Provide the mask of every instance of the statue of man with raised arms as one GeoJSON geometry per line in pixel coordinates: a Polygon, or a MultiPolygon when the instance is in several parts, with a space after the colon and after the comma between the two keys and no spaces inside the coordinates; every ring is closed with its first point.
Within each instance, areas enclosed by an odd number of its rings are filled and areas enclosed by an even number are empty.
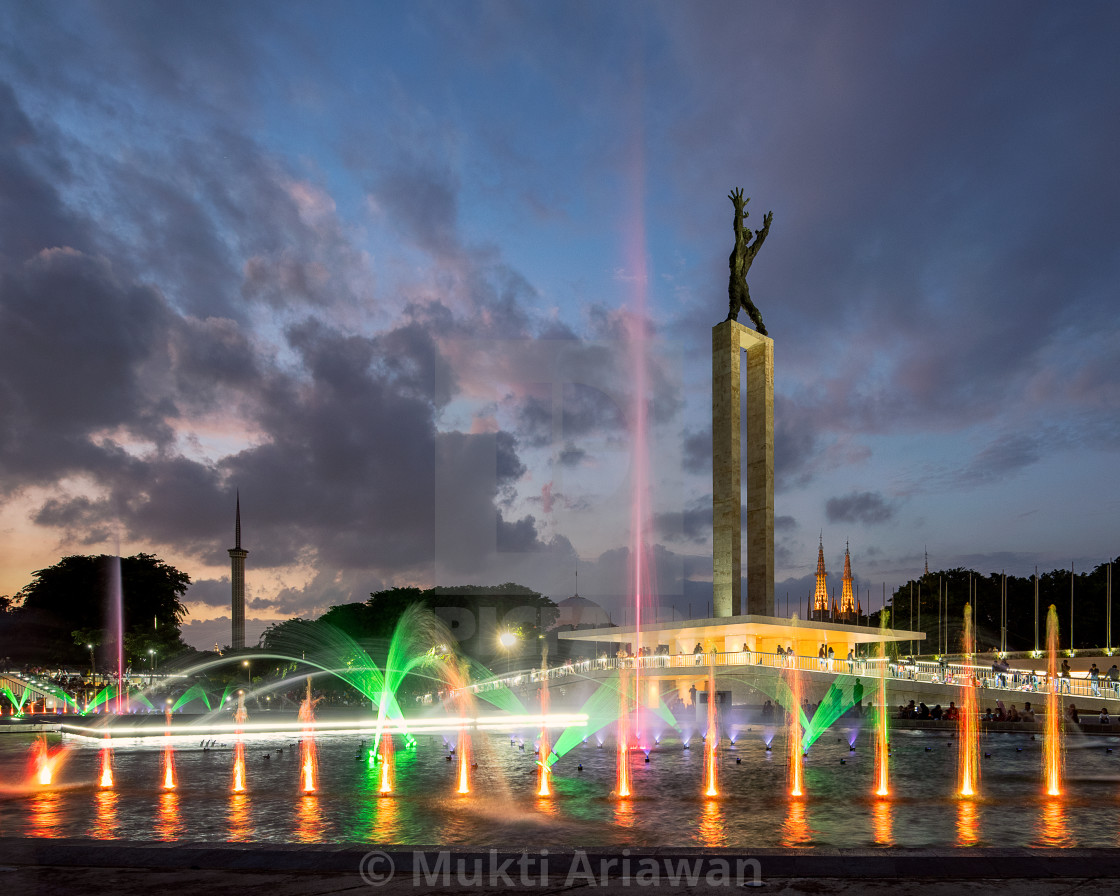
{"type": "Polygon", "coordinates": [[[737,320],[739,309],[745,309],[760,335],[768,335],[760,313],[751,300],[746,276],[757,252],[768,234],[772,218],[772,211],[765,215],[763,228],[754,232],[754,241],[751,243],[751,231],[745,228],[743,222],[750,214],[744,209],[750,198],[744,198],[743,189],[735,189],[728,195],[735,207],[734,220],[735,243],[729,258],[730,277],[729,282],[729,312],[727,320],[737,320]]]}

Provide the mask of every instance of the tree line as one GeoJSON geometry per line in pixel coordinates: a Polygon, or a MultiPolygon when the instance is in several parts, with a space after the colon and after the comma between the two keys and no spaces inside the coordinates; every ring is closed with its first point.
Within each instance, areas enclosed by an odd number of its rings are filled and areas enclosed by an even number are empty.
{"type": "MultiPolygon", "coordinates": [[[[1103,563],[1088,571],[1074,572],[1059,569],[1038,574],[1038,611],[1035,615],[1035,579],[999,573],[982,574],[964,567],[930,572],[902,584],[889,596],[890,627],[925,632],[926,640],[915,645],[916,653],[962,653],[965,605],[972,602],[976,619],[975,638],[977,653],[1000,648],[1002,594],[1006,586],[1006,648],[1009,653],[1035,650],[1036,621],[1039,648],[1046,648],[1046,615],[1051,604],[1057,609],[1060,650],[1085,650],[1117,646],[1120,634],[1120,617],[1115,593],[1111,610],[1112,643],[1107,645],[1109,622],[1107,587],[1109,563],[1103,563]]],[[[878,625],[879,613],[873,613],[870,620],[878,625]]],[[[1120,563],[1119,557],[1111,565],[1120,563]]]]}

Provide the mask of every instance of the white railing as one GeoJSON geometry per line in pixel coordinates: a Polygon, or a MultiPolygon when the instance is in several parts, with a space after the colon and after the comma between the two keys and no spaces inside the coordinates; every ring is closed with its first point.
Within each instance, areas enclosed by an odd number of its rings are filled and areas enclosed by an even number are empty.
{"type": "MultiPolygon", "coordinates": [[[[958,686],[973,681],[980,688],[1036,693],[1047,693],[1046,676],[1023,670],[1009,669],[1002,673],[989,666],[952,662],[940,663],[935,661],[882,659],[866,657],[822,659],[816,656],[791,656],[753,651],[713,652],[697,654],[654,654],[640,657],[618,656],[579,660],[547,668],[523,670],[471,685],[474,693],[557,680],[569,676],[586,676],[620,669],[701,671],[710,666],[717,668],[742,667],[796,668],[801,671],[829,675],[849,674],[878,678],[882,663],[887,663],[887,675],[890,679],[958,686]]],[[[1095,685],[1087,678],[1056,678],[1051,683],[1060,693],[1087,698],[1105,698],[1120,699],[1120,685],[1103,677],[1095,685]]]]}

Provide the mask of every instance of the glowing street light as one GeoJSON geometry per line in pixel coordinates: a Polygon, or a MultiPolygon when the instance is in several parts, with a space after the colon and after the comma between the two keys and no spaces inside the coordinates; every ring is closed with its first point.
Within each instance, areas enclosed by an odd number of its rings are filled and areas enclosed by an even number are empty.
{"type": "Polygon", "coordinates": [[[154,661],[155,651],[152,647],[148,650],[150,657],[150,673],[149,686],[153,685],[154,677],[154,661]]]}
{"type": "Polygon", "coordinates": [[[518,640],[517,636],[512,632],[507,630],[500,635],[498,639],[499,643],[506,652],[507,662],[507,676],[510,671],[510,650],[517,644],[518,640]]]}

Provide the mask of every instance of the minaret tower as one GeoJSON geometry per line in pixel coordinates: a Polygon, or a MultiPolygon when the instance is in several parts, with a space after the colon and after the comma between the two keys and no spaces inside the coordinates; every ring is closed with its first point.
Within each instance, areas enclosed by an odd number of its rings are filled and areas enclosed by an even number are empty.
{"type": "Polygon", "coordinates": [[[236,502],[235,547],[228,550],[231,560],[232,616],[232,649],[240,650],[245,648],[245,597],[244,566],[248,551],[241,547],[241,533],[239,495],[238,490],[236,502]]]}
{"type": "Polygon", "coordinates": [[[841,602],[839,611],[841,616],[847,618],[855,615],[856,609],[852,586],[853,582],[850,564],[850,557],[848,543],[846,542],[845,556],[841,602]]]}
{"type": "Polygon", "coordinates": [[[815,592],[813,604],[813,618],[821,619],[828,616],[828,600],[825,563],[823,552],[823,533],[822,531],[819,547],[815,592]]]}

